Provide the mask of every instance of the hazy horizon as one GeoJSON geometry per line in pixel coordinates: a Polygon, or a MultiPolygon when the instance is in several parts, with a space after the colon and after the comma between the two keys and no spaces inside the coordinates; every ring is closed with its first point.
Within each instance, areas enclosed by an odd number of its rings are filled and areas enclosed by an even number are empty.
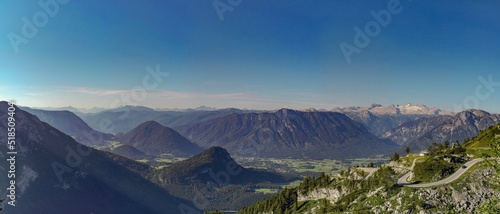
{"type": "MultiPolygon", "coordinates": [[[[205,105],[182,108],[158,107],[147,106],[141,105],[124,105],[109,107],[95,107],[85,108],[74,106],[30,106],[18,105],[21,107],[25,107],[37,109],[48,110],[57,110],[69,108],[73,108],[83,113],[90,113],[103,111],[115,109],[125,107],[143,107],[148,108],[159,111],[163,110],[170,111],[196,110],[198,109],[203,110],[218,110],[235,108],[236,109],[258,111],[276,111],[282,109],[303,110],[307,110],[314,109],[320,111],[333,111],[337,108],[342,108],[359,107],[363,108],[365,107],[369,107],[373,105],[381,105],[385,107],[393,105],[397,107],[398,106],[402,106],[410,104],[413,105],[422,105],[426,106],[430,108],[436,108],[443,111],[448,111],[454,113],[459,113],[460,111],[455,112],[453,109],[445,109],[434,106],[430,106],[425,104],[415,103],[393,104],[387,104],[374,103],[364,106],[334,106],[330,108],[316,108],[312,107],[306,108],[300,108],[280,107],[269,109],[256,109],[244,107],[236,107],[230,106],[218,108],[218,107],[207,106],[205,105]]],[[[478,108],[479,110],[483,110],[492,113],[498,114],[500,112],[489,111],[484,109],[478,108]]],[[[473,109],[475,108],[470,108],[468,109],[462,109],[461,111],[473,109]]]]}

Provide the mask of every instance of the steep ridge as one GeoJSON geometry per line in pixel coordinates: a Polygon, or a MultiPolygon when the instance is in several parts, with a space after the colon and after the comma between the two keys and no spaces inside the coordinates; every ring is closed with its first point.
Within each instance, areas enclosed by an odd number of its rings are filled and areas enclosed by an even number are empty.
{"type": "Polygon", "coordinates": [[[54,111],[34,109],[25,107],[20,108],[38,117],[40,120],[45,122],[68,135],[73,137],[77,141],[88,146],[93,145],[100,145],[105,140],[109,140],[113,138],[113,135],[99,132],[93,129],[79,117],[74,113],[66,110],[60,111],[54,111]]]}

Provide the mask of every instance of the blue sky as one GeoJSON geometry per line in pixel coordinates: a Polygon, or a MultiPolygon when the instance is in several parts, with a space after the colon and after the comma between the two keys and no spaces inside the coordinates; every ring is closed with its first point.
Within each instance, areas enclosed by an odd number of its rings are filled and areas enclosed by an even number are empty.
{"type": "MultiPolygon", "coordinates": [[[[36,1],[20,0],[8,0],[0,2],[0,45],[1,99],[16,99],[19,105],[42,107],[48,106],[109,107],[128,104],[167,108],[183,108],[201,106],[251,108],[255,109],[298,108],[312,107],[330,109],[336,106],[419,103],[451,110],[461,110],[456,105],[475,107],[500,113],[500,86],[484,87],[478,78],[500,82],[500,2],[494,0],[477,2],[472,1],[376,0],[333,1],[329,0],[307,1],[303,0],[283,1],[244,0],[233,7],[225,0],[219,0],[233,10],[224,13],[222,21],[211,1],[179,0],[111,1],[59,1],[57,11],[47,18],[46,24],[36,28],[38,32],[26,43],[12,44],[12,35],[23,37],[23,16],[32,22],[34,17],[43,22],[43,10],[36,1]],[[364,31],[366,24],[377,20],[369,13],[388,9],[388,4],[398,4],[399,13],[391,15],[391,21],[371,38],[370,43],[357,54],[352,54],[349,64],[339,45],[343,42],[354,46],[355,26],[364,31]],[[147,65],[156,70],[156,64],[164,75],[159,83],[148,77],[147,65]],[[149,84],[158,83],[156,87],[145,90],[143,78],[149,78],[149,84]]],[[[49,3],[57,0],[41,0],[49,3]]]]}

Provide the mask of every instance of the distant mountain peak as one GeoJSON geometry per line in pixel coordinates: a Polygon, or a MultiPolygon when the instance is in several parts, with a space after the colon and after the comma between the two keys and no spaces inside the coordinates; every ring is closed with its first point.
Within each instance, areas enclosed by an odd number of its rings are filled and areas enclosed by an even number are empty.
{"type": "Polygon", "coordinates": [[[468,109],[460,112],[456,114],[459,114],[457,115],[466,114],[471,114],[486,115],[490,115],[490,113],[483,110],[477,109],[468,109]]]}
{"type": "Polygon", "coordinates": [[[479,120],[483,118],[491,117],[491,114],[488,112],[482,110],[474,109],[470,109],[457,113],[455,117],[463,121],[470,121],[479,120]]]}
{"type": "Polygon", "coordinates": [[[74,107],[70,106],[65,106],[67,107],[34,107],[33,109],[45,110],[50,111],[68,111],[76,113],[81,113],[80,109],[78,109],[74,107]]]}
{"type": "Polygon", "coordinates": [[[167,128],[163,126],[159,123],[153,120],[151,120],[149,121],[144,122],[138,126],[137,127],[137,128],[146,127],[162,127],[167,128]]]}
{"type": "Polygon", "coordinates": [[[356,113],[366,111],[368,111],[373,114],[380,115],[428,115],[432,116],[437,115],[453,115],[454,113],[450,111],[444,110],[434,107],[430,107],[420,104],[416,104],[408,103],[404,105],[395,104],[384,106],[380,104],[373,104],[369,107],[352,107],[340,108],[338,107],[331,110],[343,113],[356,113]]]}
{"type": "Polygon", "coordinates": [[[292,112],[292,113],[297,111],[295,110],[286,108],[282,108],[278,110],[277,109],[276,113],[284,113],[284,114],[292,112]]]}
{"type": "Polygon", "coordinates": [[[204,151],[204,152],[211,153],[222,153],[229,154],[226,149],[223,148],[218,146],[213,146],[209,148],[204,151]]]}
{"type": "Polygon", "coordinates": [[[131,111],[129,110],[138,111],[156,111],[153,109],[148,107],[142,106],[137,106],[127,105],[123,105],[125,106],[121,106],[114,109],[111,109],[111,111],[131,111]]]}
{"type": "Polygon", "coordinates": [[[166,127],[155,121],[147,121],[137,126],[137,127],[126,133],[117,134],[116,137],[122,144],[130,145],[146,153],[153,155],[159,155],[165,153],[171,153],[177,156],[188,156],[202,150],[197,145],[191,142],[183,136],[174,130],[168,127],[166,127]]]}
{"type": "Polygon", "coordinates": [[[79,142],[86,145],[97,145],[103,143],[104,140],[108,140],[113,138],[112,134],[107,134],[97,131],[93,129],[84,121],[77,115],[73,112],[66,110],[50,110],[34,109],[27,107],[21,107],[21,109],[34,115],[38,117],[42,121],[46,122],[55,128],[56,128],[70,136],[71,136],[79,142]]]}
{"type": "Polygon", "coordinates": [[[228,151],[225,149],[221,147],[217,146],[213,146],[196,155],[191,158],[202,157],[208,157],[212,160],[232,160],[232,159],[228,151]]]}
{"type": "MultiPolygon", "coordinates": [[[[185,160],[178,162],[174,163],[169,167],[165,170],[170,171],[170,173],[166,173],[166,176],[171,177],[175,180],[182,182],[183,181],[188,181],[196,178],[204,180],[210,180],[209,171],[215,172],[227,170],[227,165],[233,163],[235,167],[244,169],[240,165],[235,162],[230,155],[226,150],[220,147],[214,146],[199,153],[185,160]]],[[[171,180],[169,179],[163,179],[166,180],[171,180]]]]}
{"type": "Polygon", "coordinates": [[[201,111],[210,111],[219,110],[216,108],[212,107],[208,107],[204,105],[197,107],[192,110],[201,111]]]}
{"type": "Polygon", "coordinates": [[[320,109],[321,110],[319,110],[315,108],[305,108],[307,109],[302,109],[299,111],[308,112],[314,112],[325,111],[320,109]]]}

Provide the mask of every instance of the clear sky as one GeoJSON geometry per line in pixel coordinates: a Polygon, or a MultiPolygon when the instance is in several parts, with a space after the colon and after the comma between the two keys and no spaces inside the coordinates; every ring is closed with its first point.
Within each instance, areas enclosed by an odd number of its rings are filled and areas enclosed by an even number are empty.
{"type": "Polygon", "coordinates": [[[0,3],[0,100],[16,99],[19,105],[42,107],[50,106],[101,107],[111,107],[127,104],[166,108],[185,108],[203,105],[220,108],[233,107],[258,109],[295,108],[321,108],[330,109],[336,106],[366,106],[372,103],[393,104],[417,103],[452,110],[460,110],[457,104],[500,113],[500,83],[483,85],[479,78],[500,82],[500,2],[496,0],[473,1],[467,0],[400,0],[319,0],[315,1],[299,0],[276,1],[244,0],[233,6],[227,0],[150,0],[110,1],[43,0],[39,2],[58,3],[44,7],[31,0],[5,0],[0,3]],[[340,47],[343,42],[356,49],[356,53],[351,53],[349,63],[340,47]],[[381,16],[385,23],[377,22],[370,12],[389,11],[391,18],[381,16]],[[371,40],[368,44],[354,41],[357,37],[356,26],[371,40]],[[220,15],[212,2],[219,2],[219,11],[228,10],[220,15]],[[157,79],[150,75],[150,71],[161,72],[157,79]]]}

